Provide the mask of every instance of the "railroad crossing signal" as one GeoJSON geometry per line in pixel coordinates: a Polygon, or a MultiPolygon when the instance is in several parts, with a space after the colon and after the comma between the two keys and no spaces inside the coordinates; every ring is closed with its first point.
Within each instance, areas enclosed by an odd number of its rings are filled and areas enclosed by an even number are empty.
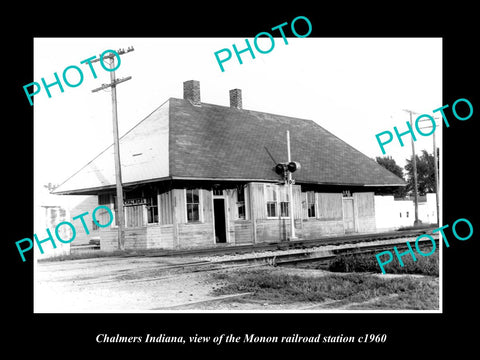
{"type": "MultiPolygon", "coordinates": [[[[295,161],[290,161],[292,162],[284,163],[278,163],[275,167],[275,171],[278,175],[282,175],[286,181],[288,177],[288,173],[293,173],[298,170],[302,168],[300,163],[295,161]]],[[[294,184],[294,180],[290,180],[288,183],[294,184]]]]}

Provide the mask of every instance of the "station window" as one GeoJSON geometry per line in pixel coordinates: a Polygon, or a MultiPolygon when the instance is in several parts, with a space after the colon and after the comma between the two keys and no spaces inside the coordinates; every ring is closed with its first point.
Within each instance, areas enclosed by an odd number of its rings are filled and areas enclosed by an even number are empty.
{"type": "Polygon", "coordinates": [[[242,185],[241,187],[237,188],[237,209],[238,219],[246,219],[246,215],[245,196],[245,189],[242,185]]]}
{"type": "Polygon", "coordinates": [[[146,204],[147,210],[147,222],[150,223],[158,223],[158,207],[157,196],[153,196],[146,199],[147,200],[146,204]]]}
{"type": "Polygon", "coordinates": [[[285,186],[271,185],[267,184],[269,185],[265,185],[265,198],[268,218],[274,218],[279,216],[282,217],[289,217],[289,203],[290,203],[287,189],[285,186]],[[279,209],[280,213],[277,213],[279,209]]]}
{"type": "Polygon", "coordinates": [[[281,217],[289,217],[289,202],[287,201],[283,201],[281,202],[280,203],[280,207],[281,211],[280,213],[281,217]]]}
{"type": "Polygon", "coordinates": [[[267,209],[267,217],[276,217],[277,215],[277,190],[275,185],[265,185],[265,197],[267,209]]]}
{"type": "Polygon", "coordinates": [[[190,222],[200,221],[200,201],[199,190],[197,189],[187,189],[186,192],[186,199],[187,217],[187,221],[190,222]]]}
{"type": "Polygon", "coordinates": [[[310,218],[314,218],[316,217],[315,206],[315,194],[313,191],[309,191],[308,193],[307,191],[307,203],[308,217],[310,218]]]}

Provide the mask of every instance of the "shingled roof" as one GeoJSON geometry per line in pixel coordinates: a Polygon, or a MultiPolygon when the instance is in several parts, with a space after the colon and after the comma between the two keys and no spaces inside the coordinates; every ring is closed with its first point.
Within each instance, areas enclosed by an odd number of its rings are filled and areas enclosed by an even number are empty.
{"type": "MultiPolygon", "coordinates": [[[[205,103],[196,104],[184,99],[170,98],[122,137],[120,143],[123,181],[124,185],[167,179],[190,179],[248,181],[278,181],[279,177],[273,170],[275,164],[269,154],[278,162],[287,161],[286,130],[290,131],[292,160],[300,162],[302,167],[294,176],[297,184],[307,183],[318,184],[362,186],[404,186],[404,181],[323,128],[313,121],[273,114],[205,103]]],[[[93,193],[97,190],[115,187],[113,144],[73,175],[56,189],[55,193],[93,193]]]]}

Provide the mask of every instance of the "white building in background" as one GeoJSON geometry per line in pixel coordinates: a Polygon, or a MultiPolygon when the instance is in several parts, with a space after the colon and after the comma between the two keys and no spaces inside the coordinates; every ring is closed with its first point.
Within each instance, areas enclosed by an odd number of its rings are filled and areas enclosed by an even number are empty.
{"type": "MultiPolygon", "coordinates": [[[[415,208],[413,200],[395,200],[392,195],[381,196],[379,195],[375,195],[375,214],[377,231],[396,229],[403,227],[413,226],[415,219],[415,208]]],[[[419,197],[418,210],[418,216],[420,221],[425,224],[433,224],[437,223],[436,193],[430,193],[423,197],[419,197]]]]}
{"type": "MultiPolygon", "coordinates": [[[[90,214],[84,218],[87,222],[91,217],[91,213],[98,204],[96,196],[63,196],[52,194],[46,187],[42,186],[35,189],[34,198],[34,231],[40,241],[47,239],[49,236],[46,229],[49,229],[55,242],[56,248],[54,248],[51,241],[46,241],[41,244],[43,251],[42,255],[32,233],[31,238],[34,243],[35,259],[39,259],[70,254],[72,246],[85,245],[89,243],[90,239],[94,238],[96,233],[93,224],[87,223],[89,234],[87,234],[79,219],[74,221],[71,218],[86,212],[90,214]],[[63,221],[72,223],[75,227],[76,234],[74,240],[70,243],[63,243],[58,240],[55,233],[56,226],[63,221]]],[[[72,231],[68,225],[59,226],[59,234],[61,238],[67,240],[72,238],[72,231]]]]}

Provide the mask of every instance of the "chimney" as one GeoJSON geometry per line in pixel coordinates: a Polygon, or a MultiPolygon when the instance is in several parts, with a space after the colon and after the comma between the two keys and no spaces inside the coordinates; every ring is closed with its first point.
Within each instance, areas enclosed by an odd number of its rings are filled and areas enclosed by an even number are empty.
{"type": "Polygon", "coordinates": [[[199,105],[201,104],[200,91],[200,82],[196,80],[195,80],[184,81],[183,86],[184,98],[185,100],[189,100],[193,105],[199,105]]]}
{"type": "Polygon", "coordinates": [[[238,109],[242,109],[242,94],[241,89],[233,89],[229,91],[230,95],[230,107],[238,109]]]}

